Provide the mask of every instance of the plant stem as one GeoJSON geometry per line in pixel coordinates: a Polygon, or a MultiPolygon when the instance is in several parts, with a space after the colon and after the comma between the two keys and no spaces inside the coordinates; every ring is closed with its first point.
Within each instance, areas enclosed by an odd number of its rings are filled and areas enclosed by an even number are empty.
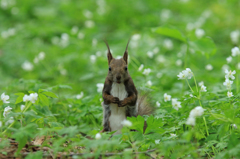
{"type": "Polygon", "coordinates": [[[197,92],[199,92],[198,89],[197,83],[195,77],[195,76],[192,72],[194,80],[197,92]]]}
{"type": "Polygon", "coordinates": [[[191,87],[187,79],[186,80],[187,82],[190,89],[191,89],[191,90],[193,94],[194,92],[191,87]]]}
{"type": "Polygon", "coordinates": [[[204,122],[205,124],[207,135],[208,137],[209,135],[208,128],[206,122],[205,117],[203,117],[204,122]]]}
{"type": "MultiPolygon", "coordinates": [[[[14,120],[8,127],[8,128],[3,131],[1,135],[5,134],[7,130],[13,126],[15,124],[16,120],[14,120]]],[[[32,103],[30,102],[29,101],[26,107],[23,111],[23,113],[27,111],[26,110],[30,107],[32,103]]]]}

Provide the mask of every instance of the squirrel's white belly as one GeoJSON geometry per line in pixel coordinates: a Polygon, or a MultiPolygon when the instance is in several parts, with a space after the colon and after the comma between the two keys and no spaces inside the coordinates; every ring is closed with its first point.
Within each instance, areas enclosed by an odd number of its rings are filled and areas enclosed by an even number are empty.
{"type": "MultiPolygon", "coordinates": [[[[126,107],[118,107],[118,105],[113,103],[111,103],[110,106],[111,114],[109,118],[110,123],[111,131],[116,131],[115,134],[120,134],[121,132],[122,126],[121,122],[126,119],[126,107]]],[[[127,92],[123,83],[119,84],[115,82],[113,82],[111,92],[110,90],[110,94],[114,96],[119,98],[119,100],[122,100],[128,96],[127,92]]]]}

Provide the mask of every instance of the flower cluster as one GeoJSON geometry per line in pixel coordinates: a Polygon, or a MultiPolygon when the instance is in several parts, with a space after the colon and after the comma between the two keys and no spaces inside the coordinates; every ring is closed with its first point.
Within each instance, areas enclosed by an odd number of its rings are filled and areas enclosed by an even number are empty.
{"type": "Polygon", "coordinates": [[[179,73],[180,74],[176,76],[178,76],[178,79],[191,79],[193,75],[193,74],[190,68],[186,68],[186,70],[183,70],[183,71],[179,73]]]}
{"type": "Polygon", "coordinates": [[[187,125],[191,125],[194,126],[195,125],[196,117],[199,117],[203,115],[204,111],[204,109],[200,106],[199,106],[195,107],[195,108],[191,110],[190,114],[186,122],[187,125]]]}
{"type": "Polygon", "coordinates": [[[231,86],[233,83],[232,79],[233,81],[235,79],[234,74],[236,74],[236,73],[235,69],[234,71],[229,70],[231,71],[225,70],[226,75],[225,76],[225,82],[222,84],[227,87],[228,90],[227,95],[228,97],[232,97],[233,95],[233,93],[231,91],[231,86]]]}
{"type": "Polygon", "coordinates": [[[204,86],[204,82],[203,81],[199,82],[198,86],[199,84],[200,87],[200,91],[202,92],[206,92],[207,90],[206,91],[206,86],[204,86]]]}
{"type": "Polygon", "coordinates": [[[126,120],[126,119],[122,121],[121,124],[126,127],[131,127],[132,126],[132,122],[128,120],[126,120]]]}
{"type": "MultiPolygon", "coordinates": [[[[177,112],[180,107],[181,109],[181,102],[177,101],[177,99],[176,98],[172,98],[172,104],[173,108],[177,110],[177,112]]],[[[171,101],[171,95],[168,95],[166,92],[164,95],[164,100],[165,102],[170,101],[171,101]]],[[[160,103],[156,103],[158,107],[158,104],[160,107],[160,103]]]]}
{"type": "Polygon", "coordinates": [[[38,94],[36,93],[32,93],[29,95],[24,95],[23,100],[24,102],[31,101],[29,102],[35,103],[35,102],[38,98],[38,94]]]}

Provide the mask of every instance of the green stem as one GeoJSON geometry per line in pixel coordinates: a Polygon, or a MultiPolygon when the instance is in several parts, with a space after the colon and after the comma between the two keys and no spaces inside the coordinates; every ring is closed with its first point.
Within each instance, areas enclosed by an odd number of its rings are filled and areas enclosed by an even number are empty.
{"type": "MultiPolygon", "coordinates": [[[[14,120],[8,127],[8,128],[3,131],[2,134],[2,135],[6,133],[6,131],[10,128],[15,124],[16,120],[14,120]]],[[[29,101],[26,107],[23,111],[23,113],[27,111],[26,110],[30,107],[32,103],[30,102],[29,101]]]]}
{"type": "Polygon", "coordinates": [[[204,116],[203,119],[205,124],[207,135],[208,137],[209,135],[207,124],[204,116]]]}
{"type": "MultiPolygon", "coordinates": [[[[237,93],[238,95],[239,87],[239,81],[238,72],[239,72],[237,67],[236,72],[236,81],[237,89],[237,93]]],[[[239,62],[239,54],[238,56],[238,61],[237,66],[239,62]]]]}
{"type": "Polygon", "coordinates": [[[193,94],[194,92],[191,87],[187,79],[186,80],[187,82],[190,89],[191,89],[191,90],[193,94]]]}
{"type": "Polygon", "coordinates": [[[194,80],[197,92],[199,92],[198,89],[197,83],[195,77],[195,76],[192,72],[194,80]]]}

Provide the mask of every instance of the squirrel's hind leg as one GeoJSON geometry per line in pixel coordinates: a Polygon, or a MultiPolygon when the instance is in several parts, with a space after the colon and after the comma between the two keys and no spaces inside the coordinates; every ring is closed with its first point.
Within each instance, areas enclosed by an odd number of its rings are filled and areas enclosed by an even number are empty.
{"type": "Polygon", "coordinates": [[[100,131],[102,132],[111,131],[109,118],[111,114],[110,106],[109,105],[105,105],[102,101],[103,113],[103,130],[100,131]]]}

